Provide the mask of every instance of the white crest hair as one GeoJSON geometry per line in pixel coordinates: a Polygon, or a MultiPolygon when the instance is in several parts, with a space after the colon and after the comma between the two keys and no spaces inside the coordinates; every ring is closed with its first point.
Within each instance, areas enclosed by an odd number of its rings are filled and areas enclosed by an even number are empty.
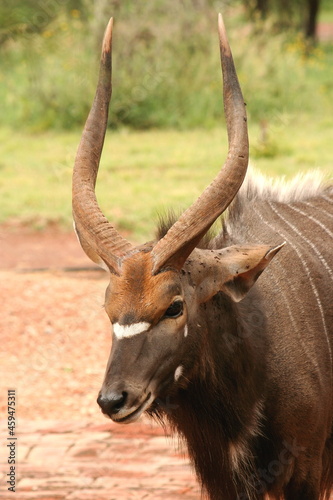
{"type": "MultiPolygon", "coordinates": [[[[323,193],[328,189],[329,183],[325,181],[325,175],[318,170],[310,171],[306,173],[296,175],[291,181],[284,178],[270,178],[265,176],[251,167],[250,166],[247,175],[238,193],[226,212],[223,221],[224,231],[229,234],[233,234],[233,227],[239,235],[239,222],[243,215],[246,214],[252,201],[260,201],[277,202],[289,204],[302,201],[306,201],[323,193]]],[[[220,239],[217,235],[216,242],[220,239]]]]}
{"type": "Polygon", "coordinates": [[[321,193],[325,187],[325,176],[320,170],[314,170],[303,173],[299,173],[288,181],[285,177],[269,178],[250,166],[246,177],[237,197],[243,198],[250,200],[257,198],[264,200],[286,203],[292,203],[298,201],[304,201],[321,193]]]}

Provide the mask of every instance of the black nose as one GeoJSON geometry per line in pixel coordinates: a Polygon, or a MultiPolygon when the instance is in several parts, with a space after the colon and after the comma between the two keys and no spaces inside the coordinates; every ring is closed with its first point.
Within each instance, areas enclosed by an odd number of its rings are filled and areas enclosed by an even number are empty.
{"type": "Polygon", "coordinates": [[[123,407],[125,405],[128,395],[126,392],[119,393],[115,392],[111,392],[106,396],[104,396],[100,393],[97,399],[97,402],[101,409],[103,413],[109,415],[109,416],[117,414],[123,407]]]}

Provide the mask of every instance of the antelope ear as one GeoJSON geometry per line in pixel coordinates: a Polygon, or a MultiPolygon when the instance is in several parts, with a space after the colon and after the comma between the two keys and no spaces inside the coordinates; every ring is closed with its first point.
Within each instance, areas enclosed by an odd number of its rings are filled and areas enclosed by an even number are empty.
{"type": "Polygon", "coordinates": [[[200,304],[206,302],[219,292],[223,292],[233,299],[233,301],[238,302],[243,299],[272,259],[285,244],[285,243],[273,247],[268,245],[238,246],[232,246],[219,250],[204,250],[196,249],[192,252],[196,254],[194,261],[200,265],[193,267],[191,260],[187,261],[190,268],[189,272],[197,290],[197,299],[200,304]]]}
{"type": "Polygon", "coordinates": [[[106,271],[110,271],[108,266],[106,264],[101,258],[92,248],[83,237],[80,233],[80,232],[77,225],[74,221],[73,223],[74,229],[77,236],[79,242],[83,250],[90,259],[91,260],[106,271]]]}
{"type": "Polygon", "coordinates": [[[285,244],[285,242],[277,246],[272,247],[261,245],[250,247],[230,247],[224,250],[229,251],[224,257],[223,260],[224,271],[228,271],[223,275],[228,276],[225,280],[222,287],[222,291],[228,295],[236,302],[241,301],[273,258],[285,244]]]}

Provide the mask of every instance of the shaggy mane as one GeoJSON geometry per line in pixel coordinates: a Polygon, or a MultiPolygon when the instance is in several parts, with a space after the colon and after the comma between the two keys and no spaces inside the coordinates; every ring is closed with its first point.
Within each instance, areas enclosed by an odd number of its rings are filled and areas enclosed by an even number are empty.
{"type": "MultiPolygon", "coordinates": [[[[181,214],[177,214],[173,209],[169,209],[166,214],[162,215],[160,213],[158,220],[156,234],[156,239],[158,240],[164,237],[168,231],[172,226],[179,218],[181,214]]],[[[201,240],[197,246],[197,248],[205,249],[209,248],[209,244],[213,237],[212,231],[210,229],[201,240]]]]}
{"type": "Polygon", "coordinates": [[[177,215],[175,211],[173,209],[169,209],[166,213],[167,214],[159,214],[158,217],[157,227],[156,234],[156,239],[159,240],[163,238],[171,227],[178,219],[180,214],[177,215]]]}
{"type": "Polygon", "coordinates": [[[291,203],[299,201],[305,201],[321,194],[327,187],[324,174],[320,171],[316,170],[304,173],[300,173],[290,180],[286,180],[285,177],[269,178],[252,168],[251,167],[236,198],[240,198],[249,201],[256,199],[267,200],[274,202],[291,203]]]}
{"type": "MultiPolygon", "coordinates": [[[[325,193],[333,192],[333,184],[325,181],[325,175],[318,170],[296,175],[292,180],[286,180],[285,177],[275,178],[269,178],[254,169],[250,167],[246,177],[238,193],[230,206],[221,217],[222,221],[222,231],[219,235],[214,235],[214,230],[209,230],[197,246],[202,249],[217,248],[221,248],[228,233],[228,223],[233,223],[240,219],[241,215],[245,212],[248,202],[258,200],[266,200],[274,202],[287,203],[291,203],[305,201],[325,193]]],[[[164,215],[160,215],[158,222],[156,236],[158,240],[164,237],[173,224],[177,221],[180,215],[171,209],[164,215]]]]}

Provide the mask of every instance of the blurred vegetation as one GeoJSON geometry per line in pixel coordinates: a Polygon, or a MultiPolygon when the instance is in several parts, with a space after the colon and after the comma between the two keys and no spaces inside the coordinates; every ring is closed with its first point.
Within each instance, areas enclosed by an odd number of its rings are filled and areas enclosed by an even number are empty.
{"type": "MultiPolygon", "coordinates": [[[[4,0],[0,6],[0,51],[0,97],[2,104],[0,125],[39,131],[51,129],[69,129],[83,125],[95,91],[100,41],[109,15],[115,16],[113,81],[114,85],[110,127],[125,126],[142,129],[155,127],[178,128],[212,127],[221,122],[221,79],[216,25],[217,11],[223,11],[244,95],[248,105],[249,118],[257,122],[279,120],[281,116],[300,113],[327,114],[333,99],[333,45],[310,45],[299,32],[291,30],[280,32],[276,30],[274,16],[249,22],[242,0],[229,2],[208,0],[157,0],[153,2],[135,2],[131,0],[49,0],[37,3],[33,0],[4,0]]],[[[322,12],[333,10],[325,0],[322,12]]]]}
{"type": "MultiPolygon", "coordinates": [[[[69,228],[71,224],[71,173],[79,137],[95,92],[101,38],[109,15],[115,16],[114,45],[113,95],[109,126],[114,129],[107,137],[97,189],[98,197],[103,211],[124,233],[129,232],[138,241],[151,237],[156,212],[168,206],[183,208],[193,201],[218,171],[227,151],[226,133],[223,127],[222,87],[217,30],[217,12],[223,12],[248,111],[251,159],[259,169],[269,174],[291,175],[297,171],[318,167],[332,174],[333,140],[333,43],[310,44],[298,30],[278,30],[274,15],[250,20],[242,0],[157,0],[153,2],[136,2],[128,0],[48,0],[41,2],[33,0],[3,0],[0,4],[0,99],[2,108],[0,118],[0,223],[18,220],[41,230],[53,220],[69,228]]],[[[333,22],[333,5],[330,0],[322,0],[321,19],[333,22]]]]}
{"type": "Polygon", "coordinates": [[[275,29],[280,31],[286,29],[295,28],[302,31],[307,39],[314,40],[316,36],[316,26],[318,21],[318,17],[322,0],[242,0],[251,19],[255,20],[257,16],[264,18],[273,14],[276,20],[275,23],[275,29]]]}
{"type": "MultiPolygon", "coordinates": [[[[97,195],[102,210],[123,234],[138,242],[146,241],[153,236],[158,213],[163,213],[172,206],[178,213],[193,202],[218,172],[227,154],[227,138],[225,129],[221,126],[212,129],[135,131],[126,129],[109,131],[106,138],[97,185],[97,195]]],[[[66,229],[72,230],[71,197],[71,180],[74,158],[81,131],[51,131],[40,133],[14,132],[9,129],[0,128],[1,155],[0,160],[0,223],[8,222],[11,227],[26,225],[34,229],[41,230],[55,223],[66,229]]],[[[261,171],[269,176],[275,175],[291,177],[298,172],[318,168],[332,174],[332,128],[323,122],[310,122],[300,117],[275,124],[269,131],[269,137],[266,143],[262,143],[262,126],[251,123],[249,129],[251,162],[261,171]]]]}

